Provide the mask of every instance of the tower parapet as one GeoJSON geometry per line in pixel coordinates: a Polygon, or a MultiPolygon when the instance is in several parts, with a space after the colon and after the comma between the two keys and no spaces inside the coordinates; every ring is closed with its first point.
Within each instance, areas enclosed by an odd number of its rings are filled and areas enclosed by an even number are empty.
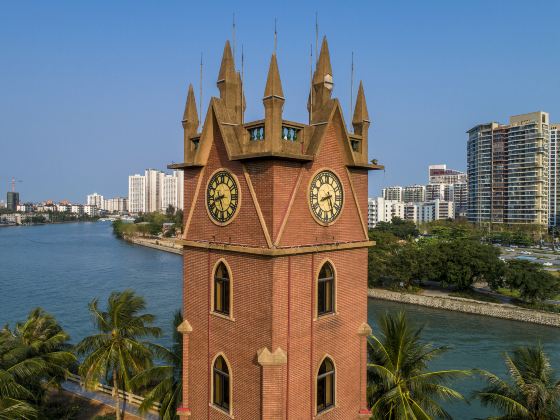
{"type": "MultiPolygon", "coordinates": [[[[310,124],[284,120],[281,115],[285,101],[276,54],[271,57],[263,101],[265,117],[261,120],[244,122],[243,115],[246,108],[242,82],[240,74],[236,69],[229,41],[225,45],[218,77],[219,98],[211,98],[201,132],[197,134],[195,128],[198,124],[194,94],[190,87],[183,122],[185,133],[185,163],[171,165],[172,168],[200,167],[205,165],[208,154],[205,145],[213,134],[215,121],[227,145],[228,157],[233,160],[241,160],[265,158],[274,158],[301,161],[312,161],[318,150],[328,125],[335,117],[344,122],[342,108],[337,98],[331,98],[334,86],[328,43],[326,37],[322,41],[321,49],[313,77],[307,106],[310,116],[310,124]]],[[[360,82],[352,124],[354,128],[354,133],[349,133],[344,123],[344,147],[346,151],[347,166],[368,169],[383,169],[382,165],[368,163],[368,131],[370,123],[363,86],[360,82]]]]}

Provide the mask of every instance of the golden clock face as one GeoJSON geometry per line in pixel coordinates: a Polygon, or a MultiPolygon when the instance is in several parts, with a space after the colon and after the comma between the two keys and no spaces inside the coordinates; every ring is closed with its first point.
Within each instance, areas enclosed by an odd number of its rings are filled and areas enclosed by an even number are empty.
{"type": "Polygon", "coordinates": [[[239,200],[240,198],[238,184],[235,176],[226,170],[220,170],[213,174],[208,183],[206,197],[208,213],[213,220],[219,224],[227,224],[233,219],[239,206],[239,200]]]}
{"type": "Polygon", "coordinates": [[[333,172],[326,170],[322,170],[315,175],[310,184],[309,197],[310,208],[313,215],[321,224],[330,224],[339,216],[343,206],[343,190],[342,185],[339,179],[333,172]]]}

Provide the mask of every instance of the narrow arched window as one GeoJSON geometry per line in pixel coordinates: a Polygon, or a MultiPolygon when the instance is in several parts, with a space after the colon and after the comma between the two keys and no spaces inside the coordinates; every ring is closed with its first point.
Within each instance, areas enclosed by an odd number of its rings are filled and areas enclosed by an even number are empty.
{"type": "Polygon", "coordinates": [[[214,278],[214,312],[230,316],[230,275],[226,266],[223,262],[220,262],[215,271],[214,278]]]}
{"type": "Polygon", "coordinates": [[[322,267],[319,274],[317,295],[318,301],[317,308],[318,316],[334,312],[334,271],[332,265],[327,261],[322,267]]]}
{"type": "Polygon", "coordinates": [[[320,367],[317,378],[317,414],[335,405],[335,371],[333,362],[329,358],[325,358],[320,367]]]}
{"type": "Polygon", "coordinates": [[[214,363],[213,370],[213,404],[222,409],[229,412],[230,404],[230,377],[228,365],[222,356],[218,356],[214,363]]]}

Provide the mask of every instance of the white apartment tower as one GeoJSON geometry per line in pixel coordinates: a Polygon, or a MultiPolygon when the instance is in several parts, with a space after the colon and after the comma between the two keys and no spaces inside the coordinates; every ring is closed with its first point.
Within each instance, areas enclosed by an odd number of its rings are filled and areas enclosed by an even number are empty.
{"type": "Polygon", "coordinates": [[[99,209],[102,209],[104,205],[104,197],[98,193],[94,192],[93,194],[87,195],[86,201],[86,205],[95,206],[99,209]]]}
{"type": "Polygon", "coordinates": [[[139,213],[147,211],[146,200],[146,177],[141,175],[137,174],[129,177],[128,206],[131,213],[139,213]]]}

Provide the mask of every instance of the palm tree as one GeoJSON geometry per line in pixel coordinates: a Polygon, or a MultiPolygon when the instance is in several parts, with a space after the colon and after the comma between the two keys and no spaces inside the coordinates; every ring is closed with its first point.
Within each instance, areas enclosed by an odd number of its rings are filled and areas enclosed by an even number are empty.
{"type": "Polygon", "coordinates": [[[10,419],[17,418],[32,419],[38,416],[36,405],[42,402],[45,389],[54,386],[58,387],[61,381],[65,379],[71,367],[75,366],[76,358],[70,350],[69,337],[60,326],[54,317],[40,308],[35,308],[29,315],[25,322],[16,324],[13,330],[6,326],[0,331],[0,419],[10,419]]]}
{"type": "Polygon", "coordinates": [[[448,350],[445,346],[435,348],[430,344],[421,343],[422,328],[413,329],[403,311],[396,315],[387,313],[379,318],[380,337],[373,335],[369,339],[368,386],[368,398],[372,411],[372,419],[396,420],[405,419],[422,419],[441,418],[448,419],[452,418],[438,403],[442,400],[466,400],[460,393],[447,386],[448,381],[470,375],[471,371],[461,370],[427,371],[428,362],[448,350]]]}
{"type": "Polygon", "coordinates": [[[173,344],[170,350],[164,348],[156,355],[167,364],[154,366],[142,372],[132,379],[132,386],[138,388],[147,388],[151,389],[144,395],[144,400],[140,407],[141,413],[146,413],[153,407],[154,403],[160,403],[161,407],[159,411],[160,418],[164,420],[171,420],[177,418],[177,410],[181,403],[182,397],[182,373],[183,351],[183,339],[182,335],[177,329],[183,320],[182,313],[178,311],[174,314],[173,327],[173,344]]]}
{"type": "Polygon", "coordinates": [[[84,338],[76,347],[77,354],[85,356],[79,368],[79,373],[84,379],[86,386],[92,387],[102,380],[112,382],[115,399],[116,419],[120,420],[122,415],[120,405],[120,390],[130,390],[130,380],[132,376],[152,366],[152,348],[157,346],[142,339],[148,337],[158,337],[162,334],[160,328],[152,326],[155,319],[153,314],[141,313],[147,306],[143,297],[136,295],[132,290],[128,289],[122,292],[114,292],[108,297],[107,311],[100,310],[98,306],[98,300],[94,299],[90,302],[89,307],[95,326],[100,333],[84,338]]]}
{"type": "Polygon", "coordinates": [[[484,371],[480,372],[486,380],[488,384],[484,389],[475,393],[475,397],[479,399],[484,406],[491,406],[501,412],[502,416],[492,418],[505,419],[560,420],[560,381],[554,378],[554,373],[549,360],[541,345],[531,347],[521,347],[514,350],[512,356],[504,355],[505,362],[511,381],[504,381],[494,374],[484,371]]]}

